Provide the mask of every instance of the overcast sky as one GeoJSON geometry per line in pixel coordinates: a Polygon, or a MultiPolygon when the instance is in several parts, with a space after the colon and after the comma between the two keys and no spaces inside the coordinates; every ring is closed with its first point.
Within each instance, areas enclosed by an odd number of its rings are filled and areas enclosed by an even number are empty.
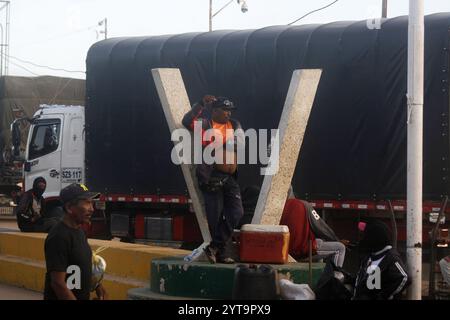
{"type": "MultiPolygon", "coordinates": [[[[104,35],[97,33],[103,29],[97,25],[99,21],[108,18],[108,37],[172,34],[207,31],[209,0],[130,0],[124,1],[110,0],[11,0],[10,75],[32,76],[19,65],[38,75],[54,75],[84,78],[84,73],[69,73],[40,68],[20,61],[16,58],[47,66],[77,71],[85,71],[85,61],[87,52],[91,45],[102,39],[104,35]]],[[[213,29],[253,29],[273,25],[287,24],[309,12],[333,2],[332,0],[246,0],[249,8],[247,13],[241,13],[240,7],[235,1],[213,19],[213,29]]],[[[296,24],[323,23],[342,20],[361,20],[380,16],[382,0],[339,0],[337,3],[302,20],[296,24]]],[[[425,13],[450,12],[450,0],[425,0],[425,13]]],[[[408,14],[409,0],[389,0],[388,17],[408,14]]],[[[214,12],[226,4],[229,0],[213,0],[214,12]]]]}

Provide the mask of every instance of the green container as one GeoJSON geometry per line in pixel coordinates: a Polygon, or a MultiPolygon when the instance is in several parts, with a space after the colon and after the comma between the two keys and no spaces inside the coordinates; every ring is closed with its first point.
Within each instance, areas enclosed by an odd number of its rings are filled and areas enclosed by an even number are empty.
{"type": "MultiPolygon", "coordinates": [[[[236,264],[212,264],[205,262],[186,262],[179,258],[166,258],[168,259],[153,260],[151,266],[152,270],[151,274],[150,287],[151,291],[155,293],[174,296],[207,299],[232,299],[233,287],[236,264]]],[[[288,275],[294,283],[309,283],[309,265],[306,263],[290,263],[282,265],[270,265],[279,273],[288,275]]],[[[324,268],[324,263],[314,263],[312,266],[312,274],[313,286],[316,284],[324,268]]]]}

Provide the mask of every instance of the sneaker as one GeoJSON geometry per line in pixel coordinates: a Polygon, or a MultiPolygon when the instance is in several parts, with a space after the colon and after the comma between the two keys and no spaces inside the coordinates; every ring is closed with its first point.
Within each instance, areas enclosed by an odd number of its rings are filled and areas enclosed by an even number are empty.
{"type": "Polygon", "coordinates": [[[216,256],[217,250],[209,245],[204,249],[205,254],[208,259],[210,263],[215,264],[216,262],[216,256]]]}

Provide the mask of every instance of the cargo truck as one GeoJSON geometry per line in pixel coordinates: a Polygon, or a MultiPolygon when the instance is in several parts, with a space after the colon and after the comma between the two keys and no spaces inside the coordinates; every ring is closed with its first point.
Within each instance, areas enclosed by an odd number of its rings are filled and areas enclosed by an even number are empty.
{"type": "MultiPolygon", "coordinates": [[[[272,129],[277,127],[293,70],[305,68],[322,68],[323,73],[304,139],[292,184],[298,197],[312,202],[334,228],[338,235],[355,240],[357,236],[357,223],[362,216],[390,217],[390,211],[396,215],[399,242],[405,240],[406,212],[407,62],[407,42],[408,18],[404,16],[383,20],[380,28],[369,28],[367,21],[337,22],[321,25],[277,26],[254,30],[222,31],[161,36],[107,39],[92,46],[87,56],[85,128],[75,134],[85,138],[85,158],[83,163],[63,165],[66,147],[74,141],[74,132],[62,127],[56,131],[61,142],[57,162],[45,166],[44,158],[27,159],[28,177],[34,176],[37,170],[57,171],[61,185],[81,176],[90,188],[102,193],[101,201],[96,204],[106,219],[109,236],[170,242],[201,241],[198,227],[190,208],[190,200],[180,167],[171,162],[171,151],[173,144],[151,73],[152,68],[180,68],[191,103],[197,101],[206,93],[230,97],[238,107],[234,115],[246,129],[272,129]]],[[[423,197],[424,241],[428,240],[429,214],[440,211],[444,199],[449,193],[450,148],[449,127],[449,83],[450,13],[439,13],[425,17],[424,181],[423,197]]],[[[262,184],[259,165],[242,165],[239,169],[239,180],[242,187],[262,184]]],[[[43,108],[41,118],[32,125],[65,126],[68,122],[55,115],[57,108],[43,108]]],[[[61,113],[72,113],[72,107],[61,113]]]]}
{"type": "Polygon", "coordinates": [[[14,158],[11,152],[11,140],[10,127],[12,122],[17,119],[31,119],[41,103],[49,103],[74,104],[84,104],[85,96],[85,80],[49,76],[33,77],[4,76],[0,78],[0,215],[12,215],[14,203],[20,194],[20,185],[22,182],[22,167],[26,145],[27,133],[30,125],[28,121],[21,121],[19,129],[23,132],[21,141],[17,141],[16,155],[14,158]]]}

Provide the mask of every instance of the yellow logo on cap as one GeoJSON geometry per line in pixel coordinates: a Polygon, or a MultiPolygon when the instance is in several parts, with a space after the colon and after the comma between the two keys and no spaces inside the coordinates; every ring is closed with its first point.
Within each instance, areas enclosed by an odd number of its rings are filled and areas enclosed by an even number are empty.
{"type": "Polygon", "coordinates": [[[84,191],[88,191],[88,189],[84,184],[80,184],[80,185],[83,189],[84,191]]]}

